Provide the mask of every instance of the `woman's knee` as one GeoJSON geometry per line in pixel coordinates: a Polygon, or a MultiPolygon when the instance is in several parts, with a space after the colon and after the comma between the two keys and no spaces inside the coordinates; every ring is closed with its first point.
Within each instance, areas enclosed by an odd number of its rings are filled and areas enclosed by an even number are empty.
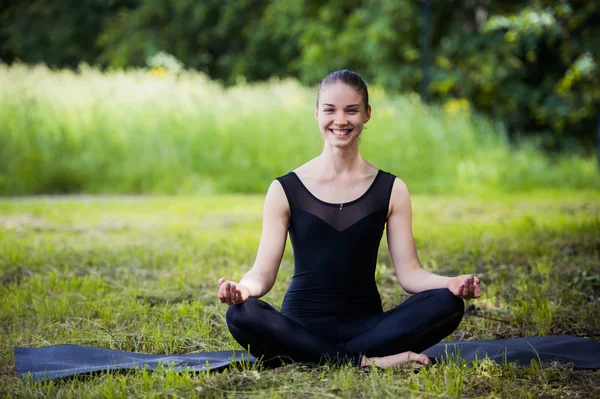
{"type": "Polygon", "coordinates": [[[448,289],[437,289],[432,292],[436,299],[436,308],[440,310],[443,313],[449,316],[453,316],[462,318],[465,310],[464,305],[464,300],[456,296],[448,289]]]}
{"type": "Polygon", "coordinates": [[[226,321],[228,325],[232,325],[239,328],[250,323],[251,323],[251,319],[254,315],[253,314],[257,306],[258,298],[249,298],[244,302],[237,305],[230,305],[226,312],[226,321]]]}

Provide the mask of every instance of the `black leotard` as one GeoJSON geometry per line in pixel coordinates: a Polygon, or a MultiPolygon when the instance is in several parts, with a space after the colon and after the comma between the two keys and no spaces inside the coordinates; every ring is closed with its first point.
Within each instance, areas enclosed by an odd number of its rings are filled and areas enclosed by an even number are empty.
{"type": "Polygon", "coordinates": [[[289,203],[291,214],[289,226],[289,232],[294,254],[294,274],[283,303],[281,313],[302,318],[316,316],[358,317],[382,312],[381,301],[375,282],[375,271],[378,251],[387,217],[391,192],[395,176],[389,173],[379,170],[374,180],[366,192],[357,199],[340,205],[324,202],[314,196],[303,184],[295,173],[291,172],[277,179],[283,187],[289,203]]]}
{"type": "Polygon", "coordinates": [[[358,199],[341,205],[324,202],[312,195],[293,172],[278,178],[284,189],[291,211],[289,232],[294,251],[295,266],[293,279],[285,296],[281,312],[258,298],[249,298],[243,303],[229,306],[226,317],[227,324],[233,337],[257,358],[302,361],[319,363],[327,359],[361,365],[362,356],[385,356],[406,351],[421,351],[435,344],[448,335],[458,326],[464,311],[463,301],[444,288],[423,291],[387,312],[383,312],[375,281],[375,271],[378,251],[388,213],[390,197],[395,176],[380,170],[367,191],[358,199]]]}

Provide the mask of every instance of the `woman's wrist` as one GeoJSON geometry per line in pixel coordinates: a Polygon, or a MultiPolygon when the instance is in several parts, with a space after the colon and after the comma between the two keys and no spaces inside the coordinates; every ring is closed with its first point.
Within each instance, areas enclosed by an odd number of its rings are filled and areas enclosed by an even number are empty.
{"type": "Polygon", "coordinates": [[[260,279],[254,276],[246,274],[240,280],[238,284],[242,286],[247,289],[250,297],[260,297],[264,295],[262,286],[260,279]]]}
{"type": "Polygon", "coordinates": [[[447,277],[446,284],[446,288],[450,289],[450,285],[453,279],[458,278],[456,277],[447,277]]]}

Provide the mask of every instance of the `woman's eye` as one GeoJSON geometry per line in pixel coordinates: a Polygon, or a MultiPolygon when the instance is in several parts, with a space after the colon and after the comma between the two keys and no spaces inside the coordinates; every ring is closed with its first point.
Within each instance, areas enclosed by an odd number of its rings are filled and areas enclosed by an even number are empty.
{"type": "Polygon", "coordinates": [[[330,108],[326,108],[328,109],[324,109],[324,112],[333,112],[334,110],[330,108]]]}
{"type": "Polygon", "coordinates": [[[352,114],[356,114],[358,111],[359,110],[352,109],[350,110],[347,111],[347,112],[352,114]]]}

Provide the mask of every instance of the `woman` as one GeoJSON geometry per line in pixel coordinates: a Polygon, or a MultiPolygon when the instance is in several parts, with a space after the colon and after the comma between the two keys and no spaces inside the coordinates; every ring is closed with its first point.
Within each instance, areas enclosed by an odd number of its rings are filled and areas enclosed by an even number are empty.
{"type": "Polygon", "coordinates": [[[421,268],[412,236],[411,207],[408,190],[403,181],[365,161],[359,152],[359,138],[371,115],[367,87],[359,75],[346,69],[329,74],[320,85],[315,113],[324,142],[321,155],[273,182],[266,195],[262,234],[254,266],[238,283],[220,278],[218,295],[220,302],[228,304],[227,323],[233,337],[256,357],[318,363],[329,360],[363,366],[374,364],[380,367],[430,364],[427,356],[419,353],[452,333],[461,321],[464,310],[463,299],[477,298],[481,294],[478,277],[464,275],[452,278],[439,276],[421,268]],[[415,295],[394,309],[383,312],[374,277],[379,245],[386,223],[388,244],[398,281],[404,290],[415,295]],[[295,271],[280,312],[258,298],[268,293],[274,284],[284,250],[288,231],[294,249],[295,271]]]}

